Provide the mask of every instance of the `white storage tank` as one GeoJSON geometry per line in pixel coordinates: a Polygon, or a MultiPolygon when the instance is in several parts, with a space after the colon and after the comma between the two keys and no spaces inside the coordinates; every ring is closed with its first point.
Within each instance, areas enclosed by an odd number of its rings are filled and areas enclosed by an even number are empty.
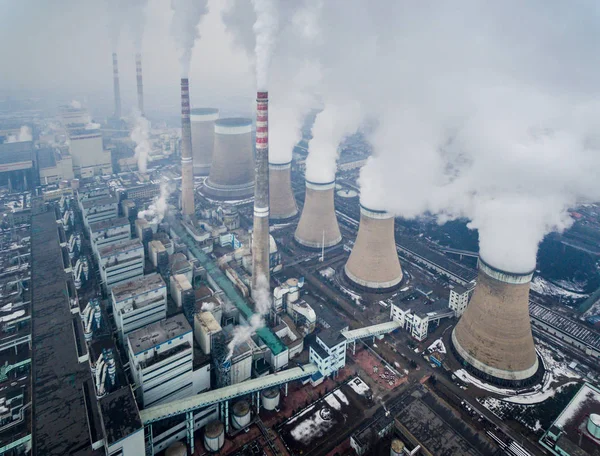
{"type": "Polygon", "coordinates": [[[262,404],[263,408],[268,411],[272,411],[276,409],[279,405],[280,397],[280,392],[279,388],[274,388],[265,390],[261,391],[262,404]]]}
{"type": "Polygon", "coordinates": [[[393,439],[391,443],[390,456],[400,456],[402,455],[404,451],[405,445],[403,442],[398,439],[393,439]]]}
{"type": "Polygon", "coordinates": [[[179,441],[172,444],[172,445],[168,447],[165,453],[165,456],[187,456],[187,448],[185,444],[179,441]]]}
{"type": "Polygon", "coordinates": [[[210,452],[218,452],[223,446],[225,437],[224,428],[223,424],[219,421],[212,421],[206,425],[204,433],[204,442],[206,450],[210,452]]]}
{"type": "Polygon", "coordinates": [[[592,413],[589,418],[588,420],[587,429],[590,434],[596,439],[600,439],[600,415],[593,413],[592,413]]]}
{"type": "Polygon", "coordinates": [[[232,424],[235,429],[244,429],[250,424],[251,418],[250,404],[244,400],[235,403],[233,407],[232,414],[232,424]]]}

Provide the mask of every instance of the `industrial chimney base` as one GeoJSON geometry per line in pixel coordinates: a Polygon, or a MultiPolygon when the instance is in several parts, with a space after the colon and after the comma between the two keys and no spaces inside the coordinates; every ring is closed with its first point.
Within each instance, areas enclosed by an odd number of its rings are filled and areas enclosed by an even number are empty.
{"type": "Polygon", "coordinates": [[[487,366],[468,355],[460,345],[456,339],[454,329],[453,330],[449,342],[452,354],[455,358],[466,371],[485,382],[490,384],[507,388],[517,389],[539,384],[543,381],[545,370],[542,359],[538,353],[535,365],[526,372],[517,372],[499,371],[494,375],[494,368],[487,366]]]}
{"type": "Polygon", "coordinates": [[[401,288],[403,276],[393,281],[383,283],[379,282],[376,283],[363,281],[349,272],[346,264],[344,267],[343,276],[348,285],[355,290],[362,292],[378,294],[384,294],[391,293],[401,288]]]}

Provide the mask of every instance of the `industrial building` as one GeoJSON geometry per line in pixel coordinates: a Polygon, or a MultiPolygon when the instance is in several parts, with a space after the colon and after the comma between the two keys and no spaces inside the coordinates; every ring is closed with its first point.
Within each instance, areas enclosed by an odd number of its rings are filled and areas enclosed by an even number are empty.
{"type": "Polygon", "coordinates": [[[31,189],[37,178],[34,164],[35,156],[34,145],[32,141],[18,141],[16,142],[8,142],[0,143],[0,186],[6,186],[11,191],[23,191],[31,189]]]}
{"type": "Polygon", "coordinates": [[[237,200],[251,197],[254,190],[254,163],[252,143],[252,120],[245,118],[222,118],[214,121],[214,146],[210,174],[203,187],[203,193],[210,198],[225,200],[237,200]]]}
{"type": "Polygon", "coordinates": [[[67,126],[69,142],[69,153],[72,158],[74,176],[81,178],[86,178],[104,174],[113,174],[110,150],[105,149],[99,124],[71,124],[67,126]]]}
{"type": "Polygon", "coordinates": [[[122,282],[128,281],[137,277],[143,276],[145,255],[143,245],[137,238],[120,243],[103,247],[98,250],[99,264],[100,272],[104,287],[109,290],[114,286],[122,282]]]}
{"type": "Polygon", "coordinates": [[[111,218],[91,223],[89,224],[90,239],[94,253],[97,255],[100,248],[127,241],[131,239],[131,225],[128,219],[123,217],[111,218]]]}

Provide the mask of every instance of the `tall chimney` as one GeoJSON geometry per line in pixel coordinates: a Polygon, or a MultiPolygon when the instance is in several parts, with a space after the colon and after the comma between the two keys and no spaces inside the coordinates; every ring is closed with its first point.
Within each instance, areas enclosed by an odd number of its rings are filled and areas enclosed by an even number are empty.
{"type": "Polygon", "coordinates": [[[403,275],[396,247],[394,232],[394,216],[385,211],[375,210],[367,208],[361,205],[360,214],[361,212],[359,229],[355,243],[344,269],[346,276],[357,288],[372,292],[384,292],[391,291],[400,285],[403,275]]]}
{"type": "Polygon", "coordinates": [[[266,278],[267,287],[270,282],[269,248],[270,244],[269,233],[269,175],[268,152],[268,92],[257,92],[256,137],[255,182],[254,217],[252,240],[252,257],[253,261],[252,288],[253,295],[260,285],[259,281],[262,277],[266,278]]]}
{"type": "Polygon", "coordinates": [[[300,218],[294,237],[298,243],[310,249],[318,249],[331,247],[339,243],[342,239],[334,208],[334,195],[335,181],[324,183],[317,183],[306,180],[306,191],[303,209],[300,218]]]}
{"type": "Polygon", "coordinates": [[[504,385],[517,387],[529,383],[538,370],[538,360],[532,335],[529,313],[529,292],[533,271],[526,273],[515,273],[503,271],[488,264],[480,256],[478,264],[479,273],[476,286],[468,306],[452,333],[452,343],[455,353],[469,370],[484,380],[504,385]]]}
{"type": "Polygon", "coordinates": [[[144,107],[143,88],[142,67],[141,54],[137,52],[136,57],[136,70],[137,90],[138,104],[138,108],[142,116],[144,116],[144,107]]]}
{"type": "Polygon", "coordinates": [[[184,217],[188,218],[194,215],[195,211],[193,166],[191,134],[190,113],[189,88],[189,82],[187,78],[181,78],[181,105],[182,137],[181,158],[182,180],[181,187],[182,209],[182,213],[184,217]]]}
{"type": "Polygon", "coordinates": [[[204,183],[203,192],[207,197],[222,200],[237,200],[249,198],[253,195],[255,184],[255,163],[252,144],[252,120],[248,118],[221,118],[214,121],[214,145],[209,176],[204,183]]]}
{"type": "Polygon", "coordinates": [[[277,163],[269,163],[269,169],[270,173],[269,177],[270,187],[270,219],[280,221],[289,219],[294,217],[298,214],[298,210],[291,185],[291,162],[281,164],[277,163]]]}
{"type": "Polygon", "coordinates": [[[114,116],[115,118],[120,119],[122,114],[121,109],[120,87],[118,69],[117,54],[113,52],[112,56],[113,62],[113,74],[114,96],[114,105],[115,103],[114,116]]]}

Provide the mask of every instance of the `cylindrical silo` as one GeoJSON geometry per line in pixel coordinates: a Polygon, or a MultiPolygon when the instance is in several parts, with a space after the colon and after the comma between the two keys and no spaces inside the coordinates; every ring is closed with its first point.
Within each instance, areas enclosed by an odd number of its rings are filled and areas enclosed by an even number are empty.
{"type": "Polygon", "coordinates": [[[296,241],[300,244],[308,248],[317,249],[332,247],[340,242],[342,238],[335,212],[334,203],[334,195],[335,181],[324,183],[318,183],[307,181],[306,182],[306,194],[301,216],[294,236],[296,241]]]}
{"type": "Polygon", "coordinates": [[[404,451],[405,445],[403,442],[398,439],[393,439],[391,443],[390,454],[390,456],[400,456],[402,455],[404,451]]]}
{"type": "Polygon", "coordinates": [[[588,432],[590,433],[593,438],[600,440],[600,415],[595,413],[591,413],[588,420],[587,427],[588,432]]]}
{"type": "Polygon", "coordinates": [[[291,162],[281,164],[275,163],[269,163],[269,175],[270,213],[270,219],[278,221],[286,220],[294,217],[298,214],[298,210],[292,189],[291,182],[291,162]]]}
{"type": "Polygon", "coordinates": [[[185,444],[179,441],[174,443],[168,447],[165,453],[165,456],[187,456],[187,448],[185,444]]]}
{"type": "Polygon", "coordinates": [[[361,205],[361,213],[359,229],[354,246],[344,269],[347,278],[358,288],[373,292],[384,292],[393,290],[400,285],[403,275],[396,247],[394,232],[394,216],[385,211],[369,209],[361,205]]]}
{"type": "Polygon", "coordinates": [[[279,405],[280,399],[280,392],[279,388],[270,388],[272,389],[263,390],[261,393],[262,405],[264,409],[268,411],[272,411],[276,409],[279,405]]]}
{"type": "Polygon", "coordinates": [[[214,123],[219,117],[219,111],[215,108],[195,108],[191,110],[190,118],[191,120],[193,164],[194,175],[199,175],[204,176],[209,174],[211,166],[214,144],[214,123]]]}
{"type": "Polygon", "coordinates": [[[471,372],[485,380],[504,385],[517,387],[529,383],[538,370],[539,365],[532,335],[529,313],[529,292],[533,271],[525,273],[514,273],[501,270],[487,263],[480,257],[478,264],[479,271],[476,285],[467,308],[452,333],[452,345],[457,356],[471,372]]]}
{"type": "Polygon", "coordinates": [[[244,400],[235,403],[232,410],[232,426],[236,429],[244,429],[250,424],[251,420],[251,412],[249,403],[244,400]]]}
{"type": "Polygon", "coordinates": [[[204,437],[204,441],[206,450],[210,452],[218,452],[222,448],[224,444],[225,436],[224,425],[219,421],[212,421],[205,426],[204,437]]]}
{"type": "Polygon", "coordinates": [[[224,118],[214,121],[214,144],[211,169],[203,190],[206,196],[217,199],[229,200],[249,198],[254,194],[254,160],[252,144],[252,120],[247,118],[224,118]]]}

